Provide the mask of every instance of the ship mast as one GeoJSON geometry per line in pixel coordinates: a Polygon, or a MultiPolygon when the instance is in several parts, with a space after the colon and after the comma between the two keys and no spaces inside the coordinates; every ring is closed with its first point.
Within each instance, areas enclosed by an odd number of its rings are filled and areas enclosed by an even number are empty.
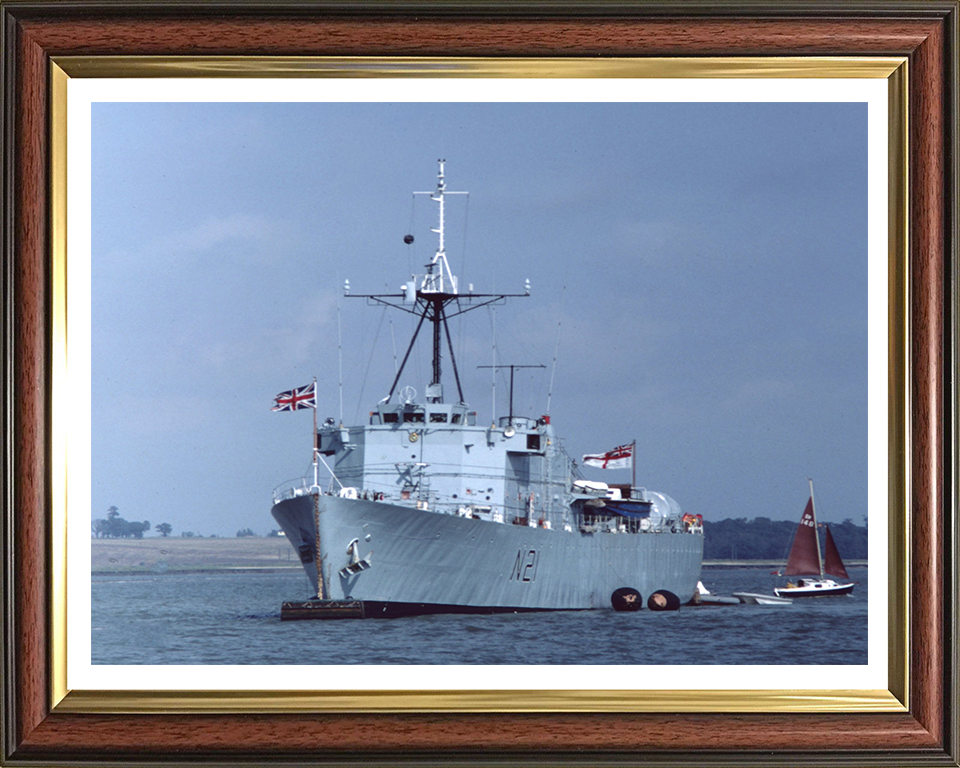
{"type": "MultiPolygon", "coordinates": [[[[442,403],[441,364],[443,341],[445,336],[460,403],[465,403],[447,320],[482,306],[504,303],[507,298],[529,295],[529,280],[523,294],[474,294],[471,286],[466,294],[460,294],[457,279],[451,272],[445,248],[445,196],[450,195],[465,195],[469,193],[446,190],[445,161],[440,158],[436,190],[429,192],[414,192],[414,195],[429,195],[431,200],[438,204],[438,225],[430,230],[438,235],[438,247],[430,263],[425,265],[426,273],[412,276],[409,282],[402,286],[400,294],[349,295],[365,298],[371,303],[380,303],[406,311],[420,318],[408,347],[388,393],[381,403],[388,403],[396,388],[424,322],[429,321],[432,327],[432,380],[426,392],[426,401],[432,403],[442,403]]],[[[405,241],[412,242],[412,236],[408,235],[405,241]]]]}

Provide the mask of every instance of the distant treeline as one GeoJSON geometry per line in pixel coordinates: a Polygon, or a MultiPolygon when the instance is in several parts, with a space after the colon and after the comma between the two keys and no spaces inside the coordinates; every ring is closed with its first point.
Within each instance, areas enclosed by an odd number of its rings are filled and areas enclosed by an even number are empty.
{"type": "MultiPolygon", "coordinates": [[[[745,518],[705,521],[704,560],[722,560],[727,559],[785,561],[793,541],[797,526],[796,521],[775,521],[765,517],[758,517],[751,520],[745,518]]],[[[830,530],[843,560],[867,560],[867,527],[857,525],[848,519],[839,524],[831,523],[830,530]]],[[[821,526],[821,544],[824,533],[821,526]]]]}

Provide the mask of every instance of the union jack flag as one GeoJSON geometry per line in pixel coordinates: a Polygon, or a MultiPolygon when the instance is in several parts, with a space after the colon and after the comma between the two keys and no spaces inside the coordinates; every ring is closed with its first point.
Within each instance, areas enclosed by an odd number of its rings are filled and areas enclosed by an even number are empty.
{"type": "Polygon", "coordinates": [[[274,411],[291,411],[301,409],[311,408],[316,409],[317,405],[316,398],[316,380],[311,384],[278,394],[275,398],[275,404],[271,410],[274,411]]]}
{"type": "Polygon", "coordinates": [[[632,466],[634,445],[626,445],[620,446],[606,453],[598,455],[583,455],[583,463],[588,466],[594,466],[606,469],[628,468],[632,466]]]}

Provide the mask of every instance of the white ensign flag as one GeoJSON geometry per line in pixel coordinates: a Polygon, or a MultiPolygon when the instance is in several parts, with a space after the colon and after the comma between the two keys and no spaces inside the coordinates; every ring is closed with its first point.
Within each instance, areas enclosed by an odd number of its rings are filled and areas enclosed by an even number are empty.
{"type": "Polygon", "coordinates": [[[634,446],[631,444],[618,447],[606,453],[598,455],[583,455],[583,461],[584,465],[598,467],[606,469],[618,469],[631,467],[633,462],[633,454],[634,446]]]}

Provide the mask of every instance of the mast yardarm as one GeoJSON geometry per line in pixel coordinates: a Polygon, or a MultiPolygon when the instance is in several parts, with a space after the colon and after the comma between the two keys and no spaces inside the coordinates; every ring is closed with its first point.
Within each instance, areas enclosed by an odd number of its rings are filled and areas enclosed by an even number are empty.
{"type": "Polygon", "coordinates": [[[469,193],[447,191],[445,177],[445,160],[440,159],[436,190],[429,192],[414,192],[414,195],[427,195],[438,204],[438,226],[430,230],[438,235],[438,247],[431,261],[425,267],[426,272],[420,275],[414,274],[408,283],[401,287],[401,294],[345,294],[367,299],[369,303],[379,303],[417,315],[420,319],[388,394],[381,402],[386,403],[390,401],[425,321],[430,321],[432,328],[432,380],[426,392],[426,401],[434,403],[443,402],[441,379],[441,360],[443,341],[445,336],[458,392],[459,403],[465,403],[447,320],[479,307],[504,303],[507,298],[529,296],[529,280],[523,294],[476,294],[471,291],[462,295],[458,290],[458,280],[451,272],[445,248],[445,199],[447,195],[465,195],[469,193]]]}

